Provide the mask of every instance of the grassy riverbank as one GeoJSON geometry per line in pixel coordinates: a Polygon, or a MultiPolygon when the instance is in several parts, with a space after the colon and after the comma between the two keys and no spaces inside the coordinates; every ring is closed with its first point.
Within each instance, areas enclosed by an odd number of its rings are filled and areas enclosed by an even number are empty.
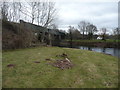
{"type": "MultiPolygon", "coordinates": [[[[72,40],[72,46],[74,47],[77,46],[83,46],[96,47],[100,47],[113,48],[120,48],[120,46],[119,43],[120,45],[120,40],[115,40],[117,41],[111,40],[105,40],[107,41],[101,40],[72,40]]],[[[71,42],[70,40],[65,40],[61,42],[60,45],[61,46],[66,46],[66,47],[70,46],[70,42],[71,42]]]]}
{"type": "MultiPolygon", "coordinates": [[[[108,42],[112,43],[116,42],[120,42],[120,40],[116,40],[108,39],[106,40],[71,40],[74,42],[108,42]]],[[[67,41],[71,41],[69,40],[64,40],[67,41]]]]}
{"type": "Polygon", "coordinates": [[[112,56],[90,51],[75,49],[66,48],[52,47],[37,47],[33,48],[25,49],[20,49],[12,51],[3,52],[2,64],[3,74],[3,83],[2,81],[3,88],[72,88],[70,87],[77,88],[91,88],[114,87],[112,88],[117,87],[118,83],[118,60],[117,58],[112,56]],[[47,64],[47,63],[51,61],[47,61],[44,59],[51,58],[54,62],[54,60],[63,58],[57,57],[55,56],[64,53],[66,53],[74,65],[75,66],[71,69],[67,69],[63,70],[60,69],[47,64]],[[8,64],[13,64],[16,66],[12,67],[7,67],[8,64]],[[34,63],[34,61],[38,61],[41,63],[34,63]]]}

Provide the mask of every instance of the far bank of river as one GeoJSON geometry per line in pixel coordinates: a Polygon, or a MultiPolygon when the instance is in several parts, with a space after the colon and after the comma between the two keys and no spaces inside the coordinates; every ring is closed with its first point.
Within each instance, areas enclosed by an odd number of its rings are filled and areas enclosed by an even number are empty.
{"type": "MultiPolygon", "coordinates": [[[[84,46],[95,47],[99,47],[112,48],[120,48],[120,42],[88,42],[82,41],[84,42],[78,41],[72,41],[72,43],[72,47],[77,46],[84,46]]],[[[70,46],[71,48],[71,43],[70,45],[71,42],[69,41],[62,41],[60,44],[60,46],[70,46]]]]}
{"type": "MultiPolygon", "coordinates": [[[[73,43],[72,41],[72,48],[76,48],[80,49],[93,51],[102,53],[114,56],[120,58],[120,43],[116,42],[78,42],[74,41],[73,43]]],[[[70,44],[70,42],[66,41],[67,42],[62,42],[60,45],[60,46],[65,47],[71,47],[70,44]]]]}

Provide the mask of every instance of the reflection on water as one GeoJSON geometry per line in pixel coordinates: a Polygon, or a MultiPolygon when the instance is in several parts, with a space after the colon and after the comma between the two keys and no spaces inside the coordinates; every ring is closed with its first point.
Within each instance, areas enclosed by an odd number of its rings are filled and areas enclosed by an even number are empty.
{"type": "Polygon", "coordinates": [[[120,49],[116,48],[108,48],[94,47],[90,47],[82,46],[78,46],[79,49],[81,49],[93,51],[107,54],[111,54],[113,56],[119,57],[120,59],[120,49]]]}

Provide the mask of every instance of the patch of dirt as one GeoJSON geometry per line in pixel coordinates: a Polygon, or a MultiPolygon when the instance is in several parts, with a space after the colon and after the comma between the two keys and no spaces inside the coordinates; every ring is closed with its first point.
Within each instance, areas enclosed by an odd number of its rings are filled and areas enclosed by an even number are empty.
{"type": "Polygon", "coordinates": [[[75,65],[71,64],[73,63],[65,59],[63,60],[56,60],[56,61],[52,63],[48,63],[55,67],[59,68],[63,70],[64,69],[69,69],[73,67],[75,65]]]}
{"type": "Polygon", "coordinates": [[[41,63],[38,61],[34,61],[34,63],[41,63]]]}
{"type": "MultiPolygon", "coordinates": [[[[69,69],[73,67],[74,66],[71,61],[68,57],[69,56],[65,53],[61,53],[63,54],[56,55],[56,57],[62,57],[64,59],[60,60],[54,60],[56,61],[52,60],[54,61],[46,64],[48,65],[51,65],[55,67],[59,68],[63,70],[64,69],[69,69]]],[[[44,60],[50,61],[53,59],[48,59],[50,58],[44,60]]]]}
{"type": "Polygon", "coordinates": [[[15,65],[13,64],[8,64],[7,67],[15,67],[15,65]]]}
{"type": "Polygon", "coordinates": [[[47,61],[51,61],[51,59],[47,58],[49,59],[44,59],[47,61]]]}

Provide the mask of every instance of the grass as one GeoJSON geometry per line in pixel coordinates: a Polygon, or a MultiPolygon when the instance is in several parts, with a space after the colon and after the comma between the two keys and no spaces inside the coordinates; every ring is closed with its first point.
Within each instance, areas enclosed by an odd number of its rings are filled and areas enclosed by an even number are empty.
{"type": "Polygon", "coordinates": [[[0,89],[2,89],[2,51],[0,49],[0,89]]]}
{"type": "Polygon", "coordinates": [[[106,87],[110,88],[114,88],[118,87],[118,59],[115,57],[109,55],[101,54],[103,53],[98,53],[91,51],[76,49],[65,48],[53,47],[36,47],[38,48],[20,49],[12,51],[3,52],[3,56],[2,60],[3,66],[2,65],[3,70],[2,85],[3,88],[106,88],[106,87]],[[60,69],[47,64],[50,61],[45,61],[46,58],[50,58],[54,60],[59,59],[61,58],[56,57],[57,54],[61,54],[63,53],[67,53],[67,54],[70,59],[75,65],[72,69],[68,69],[62,70],[60,69]],[[15,64],[15,67],[7,67],[8,64],[15,64]],[[40,61],[40,63],[34,63],[34,61],[40,61]]]}

